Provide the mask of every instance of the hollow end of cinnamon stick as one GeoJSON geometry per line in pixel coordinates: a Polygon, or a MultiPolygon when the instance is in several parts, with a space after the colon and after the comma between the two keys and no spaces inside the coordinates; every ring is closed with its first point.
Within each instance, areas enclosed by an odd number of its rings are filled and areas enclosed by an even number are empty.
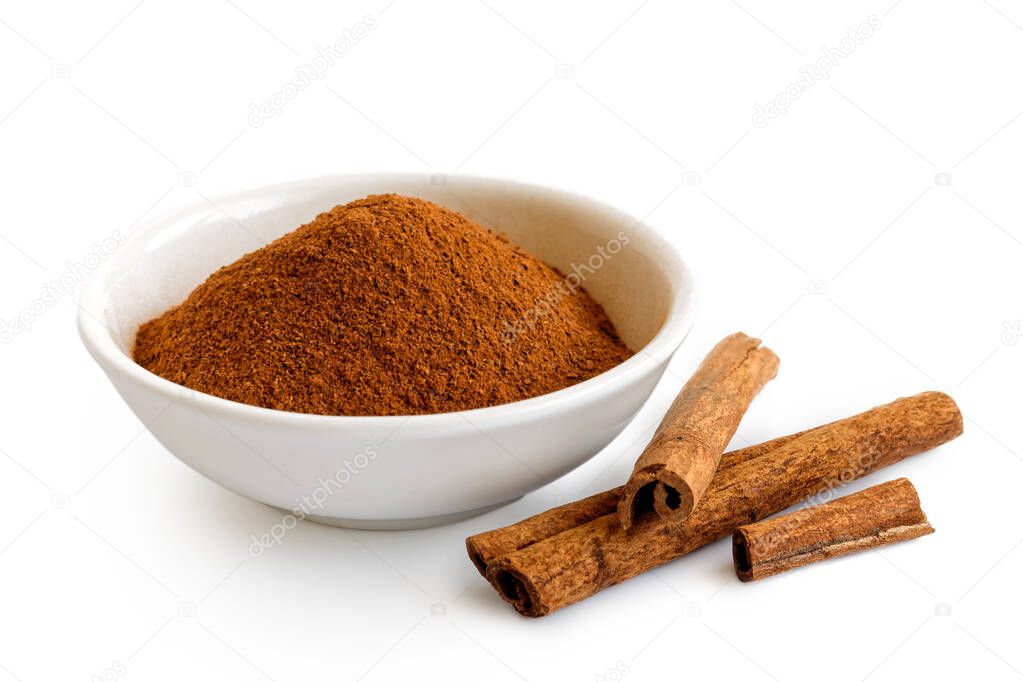
{"type": "Polygon", "coordinates": [[[517,612],[525,616],[537,618],[546,615],[550,610],[541,600],[540,595],[536,593],[532,582],[512,568],[504,565],[498,560],[487,570],[487,578],[502,598],[515,608],[517,612]]]}
{"type": "Polygon", "coordinates": [[[695,506],[696,500],[696,493],[687,482],[673,476],[663,476],[653,490],[653,506],[656,513],[662,520],[669,521],[682,520],[690,514],[695,506]]]}
{"type": "Polygon", "coordinates": [[[733,562],[737,577],[743,582],[748,582],[753,580],[752,573],[752,562],[750,556],[749,540],[748,536],[739,529],[733,535],[733,562]]]}
{"type": "Polygon", "coordinates": [[[621,503],[627,506],[630,526],[642,519],[655,514],[664,521],[682,520],[692,512],[696,502],[694,492],[686,481],[662,469],[658,471],[641,472],[634,475],[625,489],[621,503]]]}

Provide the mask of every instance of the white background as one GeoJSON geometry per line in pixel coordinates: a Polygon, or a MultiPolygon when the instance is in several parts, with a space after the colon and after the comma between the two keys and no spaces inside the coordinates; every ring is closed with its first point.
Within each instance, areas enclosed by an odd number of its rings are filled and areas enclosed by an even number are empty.
{"type": "Polygon", "coordinates": [[[581,679],[726,678],[797,680],[939,678],[1012,679],[1022,674],[1019,493],[1023,478],[1020,379],[1023,362],[1023,209],[1021,188],[1023,9],[1007,0],[823,4],[626,2],[616,3],[413,2],[276,3],[264,0],[5,3],[0,10],[0,321],[27,315],[32,327],[0,345],[0,680],[173,679],[581,679]],[[155,213],[259,184],[326,173],[375,170],[498,175],[573,189],[666,224],[698,274],[702,304],[697,326],[653,400],[619,439],[576,472],[510,506],[464,523],[418,532],[351,532],[303,523],[258,559],[249,555],[250,534],[265,532],[281,515],[203,480],[163,450],[129,412],[81,347],[73,326],[75,285],[40,307],[46,286],[84,260],[95,244],[155,213]],[[966,434],[956,442],[855,483],[851,490],[906,474],[917,486],[936,535],[745,585],[733,578],[728,544],[721,542],[539,621],[520,618],[478,577],[464,555],[463,537],[622,482],[667,403],[704,352],[721,336],[739,329],[762,336],[782,359],[782,371],[749,411],[735,443],[756,442],[933,387],[950,391],[966,414],[966,434]],[[257,127],[250,126],[250,105],[268,100],[325,46],[369,15],[376,26],[318,80],[257,127]],[[753,126],[752,114],[873,14],[881,26],[765,127],[753,126]]]}

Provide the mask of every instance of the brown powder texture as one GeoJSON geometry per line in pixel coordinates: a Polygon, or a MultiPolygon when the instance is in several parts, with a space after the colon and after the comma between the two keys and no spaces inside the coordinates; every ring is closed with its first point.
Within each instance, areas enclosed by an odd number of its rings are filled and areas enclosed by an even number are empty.
{"type": "Polygon", "coordinates": [[[390,194],[369,196],[320,214],[311,222],[218,270],[176,307],[139,327],[133,353],[135,361],[155,374],[195,390],[239,402],[286,411],[331,415],[403,415],[446,412],[498,405],[556,391],[600,374],[631,356],[601,307],[580,288],[571,290],[557,270],[455,212],[423,200],[390,194]]]}

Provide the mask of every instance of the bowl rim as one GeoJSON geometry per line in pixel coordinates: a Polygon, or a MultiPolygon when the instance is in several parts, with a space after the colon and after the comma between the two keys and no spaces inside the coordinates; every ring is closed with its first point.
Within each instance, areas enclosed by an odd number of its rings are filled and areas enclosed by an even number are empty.
{"type": "MultiPolygon", "coordinates": [[[[666,363],[689,334],[697,313],[697,298],[692,272],[676,247],[649,224],[648,217],[640,218],[602,201],[565,189],[491,176],[458,174],[458,182],[489,186],[504,185],[588,204],[606,212],[617,214],[631,225],[630,232],[641,234],[652,247],[650,256],[658,260],[667,278],[677,277],[677,287],[664,320],[654,336],[627,360],[591,378],[563,389],[522,400],[486,407],[449,412],[408,415],[328,415],[294,412],[252,405],[193,390],[188,402],[239,418],[297,426],[390,426],[396,429],[406,425],[438,426],[439,422],[458,420],[478,428],[481,422],[523,418],[535,412],[553,410],[571,402],[593,402],[615,387],[631,383],[659,364],[666,363]]],[[[144,385],[172,402],[180,400],[182,386],[153,373],[136,363],[115,341],[113,331],[90,311],[103,311],[109,272],[132,253],[123,247],[87,276],[78,296],[77,329],[86,349],[108,374],[112,370],[133,381],[144,385]]],[[[377,172],[320,175],[216,195],[216,204],[320,185],[335,185],[368,181],[417,182],[425,178],[422,174],[403,172],[377,172]]],[[[129,234],[127,246],[151,242],[161,233],[195,217],[207,207],[196,200],[149,219],[129,234]]]]}

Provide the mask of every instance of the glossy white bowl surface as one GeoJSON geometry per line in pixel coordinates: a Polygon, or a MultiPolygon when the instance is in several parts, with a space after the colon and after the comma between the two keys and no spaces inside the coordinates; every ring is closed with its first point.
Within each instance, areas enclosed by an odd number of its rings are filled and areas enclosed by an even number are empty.
{"type": "Polygon", "coordinates": [[[433,184],[421,174],[376,174],[326,177],[258,189],[221,198],[154,221],[141,228],[87,280],[80,297],[79,330],[84,343],[131,409],[170,452],[204,476],[239,494],[323,522],[363,528],[418,528],[467,517],[513,500],[569,472],[606,446],[636,414],[693,324],[695,305],[691,274],[674,247],[648,225],[596,201],[568,193],[496,179],[449,177],[446,184],[433,184]],[[250,406],[191,391],[152,374],[132,361],[130,351],[138,325],[181,301],[212,272],[335,206],[371,194],[391,192],[416,196],[447,206],[501,233],[566,274],[581,265],[587,291],[602,304],[626,343],[639,353],[621,365],[576,386],[525,401],[470,411],[420,416],[354,417],[305,415],[250,406]]]}

